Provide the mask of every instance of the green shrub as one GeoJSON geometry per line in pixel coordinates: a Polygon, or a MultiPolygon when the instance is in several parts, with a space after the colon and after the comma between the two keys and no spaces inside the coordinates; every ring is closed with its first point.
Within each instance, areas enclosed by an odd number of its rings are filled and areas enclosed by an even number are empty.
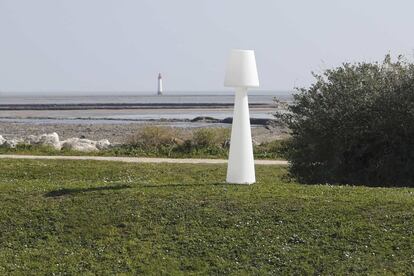
{"type": "Polygon", "coordinates": [[[284,155],[283,154],[283,150],[285,149],[286,140],[274,140],[269,142],[265,142],[255,146],[254,149],[255,158],[264,159],[275,159],[279,158],[284,155]]]}
{"type": "Polygon", "coordinates": [[[200,148],[207,147],[222,147],[227,145],[229,143],[225,143],[229,140],[229,130],[227,129],[221,129],[205,128],[201,128],[194,131],[193,136],[192,143],[195,147],[200,148]]]}
{"type": "Polygon", "coordinates": [[[116,155],[149,156],[186,157],[227,157],[227,144],[229,129],[201,128],[194,131],[190,131],[177,128],[167,127],[147,126],[134,135],[128,138],[125,144],[112,150],[116,155]]]}
{"type": "Polygon", "coordinates": [[[286,149],[286,157],[291,163],[290,174],[302,183],[342,183],[389,186],[414,186],[414,66],[400,58],[393,63],[388,55],[383,63],[372,63],[344,64],[340,67],[325,72],[321,75],[315,75],[316,82],[307,89],[299,89],[299,93],[294,96],[294,101],[287,114],[278,114],[287,124],[291,131],[291,138],[286,149]]]}
{"type": "Polygon", "coordinates": [[[177,130],[171,127],[146,126],[140,131],[134,135],[128,138],[127,144],[132,146],[136,146],[148,148],[157,147],[170,147],[176,144],[177,130]]]}

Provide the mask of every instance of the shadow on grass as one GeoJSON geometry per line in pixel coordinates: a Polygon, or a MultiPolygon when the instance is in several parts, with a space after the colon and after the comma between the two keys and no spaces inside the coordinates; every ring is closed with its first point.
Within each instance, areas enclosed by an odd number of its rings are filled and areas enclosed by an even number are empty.
{"type": "Polygon", "coordinates": [[[81,193],[90,192],[100,191],[113,190],[118,190],[130,188],[132,187],[128,185],[117,185],[115,186],[106,186],[96,187],[86,188],[62,189],[51,191],[45,194],[44,196],[47,197],[57,197],[81,193]]]}
{"type": "Polygon", "coordinates": [[[200,187],[217,186],[221,186],[225,187],[226,186],[230,186],[234,184],[222,183],[216,182],[218,183],[207,183],[199,184],[201,183],[185,184],[158,184],[160,185],[145,184],[142,186],[140,187],[147,188],[158,188],[177,187],[200,187]]]}
{"type": "MultiPolygon", "coordinates": [[[[117,185],[115,186],[106,186],[86,188],[78,188],[70,189],[62,188],[64,189],[54,190],[49,192],[44,195],[46,197],[56,197],[72,195],[82,193],[92,192],[99,191],[112,191],[124,189],[133,188],[128,185],[117,185]]],[[[216,186],[229,187],[234,185],[237,186],[250,186],[248,185],[237,185],[233,184],[223,183],[215,182],[217,183],[207,183],[199,184],[201,183],[187,184],[162,184],[156,185],[150,184],[146,184],[135,187],[138,188],[175,188],[196,187],[201,187],[216,186]]]]}

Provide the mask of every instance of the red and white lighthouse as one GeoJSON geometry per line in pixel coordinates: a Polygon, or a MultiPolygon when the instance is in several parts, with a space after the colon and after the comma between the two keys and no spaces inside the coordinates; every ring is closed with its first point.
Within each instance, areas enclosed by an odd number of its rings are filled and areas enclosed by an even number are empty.
{"type": "Polygon", "coordinates": [[[159,73],[158,78],[158,88],[157,95],[160,95],[158,96],[162,95],[163,91],[163,86],[161,73],[159,73]]]}

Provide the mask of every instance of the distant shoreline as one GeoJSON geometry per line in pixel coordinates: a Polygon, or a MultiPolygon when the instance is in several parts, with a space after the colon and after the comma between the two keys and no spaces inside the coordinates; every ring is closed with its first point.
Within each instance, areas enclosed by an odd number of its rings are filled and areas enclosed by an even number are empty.
{"type": "MultiPolygon", "coordinates": [[[[31,120],[37,120],[42,121],[52,120],[57,122],[62,121],[115,121],[119,122],[120,121],[132,123],[141,123],[145,122],[150,123],[195,123],[218,124],[232,124],[233,118],[229,117],[222,119],[206,116],[198,116],[191,119],[168,118],[148,119],[129,119],[107,118],[103,117],[97,118],[93,118],[89,117],[85,118],[80,117],[70,118],[37,117],[17,118],[13,117],[0,117],[0,122],[6,123],[8,122],[15,123],[20,121],[31,120]]],[[[278,121],[274,119],[264,118],[250,118],[250,123],[253,125],[267,126],[271,125],[278,124],[278,121]]]]}
{"type": "MultiPolygon", "coordinates": [[[[69,103],[71,104],[0,104],[0,111],[31,110],[82,110],[105,109],[167,109],[203,109],[226,108],[232,108],[234,103],[87,103],[75,104],[69,103]]],[[[264,103],[251,103],[249,108],[272,108],[276,106],[274,104],[264,103]]]]}

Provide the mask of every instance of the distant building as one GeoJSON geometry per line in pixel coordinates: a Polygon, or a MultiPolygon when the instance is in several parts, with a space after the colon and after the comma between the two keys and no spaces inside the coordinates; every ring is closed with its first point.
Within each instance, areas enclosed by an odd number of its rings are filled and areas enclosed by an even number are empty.
{"type": "Polygon", "coordinates": [[[161,73],[159,73],[158,78],[158,88],[157,95],[161,96],[163,93],[163,86],[161,73]]]}

